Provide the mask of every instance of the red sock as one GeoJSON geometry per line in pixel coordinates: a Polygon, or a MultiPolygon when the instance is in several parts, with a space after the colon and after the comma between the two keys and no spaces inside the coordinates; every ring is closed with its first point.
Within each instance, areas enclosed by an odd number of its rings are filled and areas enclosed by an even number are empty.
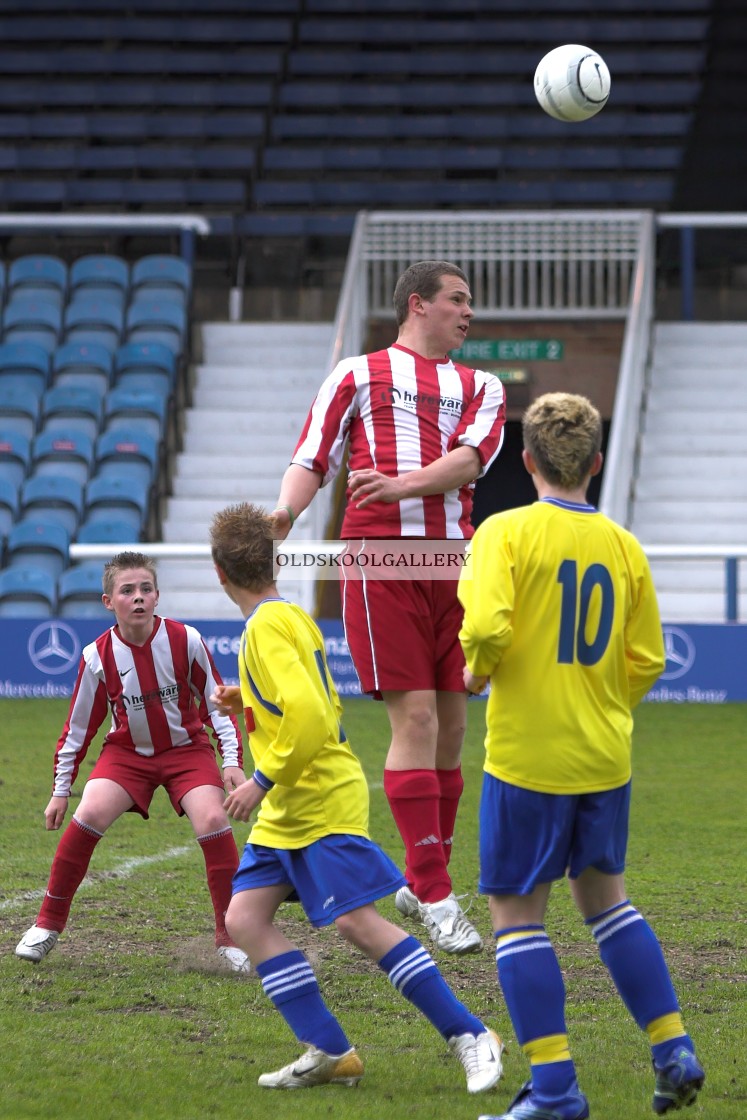
{"type": "Polygon", "coordinates": [[[419,769],[400,771],[385,769],[383,785],[392,814],[405,846],[405,875],[417,897],[424,902],[440,901],[451,892],[451,883],[446,866],[441,835],[439,810],[440,802],[439,782],[435,770],[419,769]]]}
{"type": "Polygon", "coordinates": [[[232,878],[238,866],[238,854],[232,829],[228,826],[224,831],[196,838],[202,849],[206,865],[207,879],[215,916],[215,946],[234,945],[226,930],[225,923],[225,915],[232,896],[232,878]]]}
{"type": "Polygon", "coordinates": [[[61,837],[53,860],[45,896],[36,921],[38,927],[59,932],[65,929],[74,895],[86,873],[95,847],[102,835],[73,817],[61,837]]]}
{"type": "Polygon", "coordinates": [[[447,866],[451,857],[455,824],[459,802],[464,786],[461,767],[449,770],[437,769],[436,774],[439,782],[440,798],[439,804],[440,822],[440,827],[445,859],[447,866]]]}

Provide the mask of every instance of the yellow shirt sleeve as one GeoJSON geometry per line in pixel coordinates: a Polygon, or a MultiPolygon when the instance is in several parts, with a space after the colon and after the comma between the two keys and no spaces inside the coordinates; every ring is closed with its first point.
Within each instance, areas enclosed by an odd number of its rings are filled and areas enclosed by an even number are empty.
{"type": "Polygon", "coordinates": [[[505,536],[496,532],[497,526],[495,522],[491,525],[485,523],[477,530],[469,545],[466,563],[459,580],[458,597],[465,611],[463,623],[459,636],[468,669],[474,676],[490,676],[498,665],[505,651],[511,645],[513,634],[512,623],[514,604],[513,558],[510,543],[505,536]]]}

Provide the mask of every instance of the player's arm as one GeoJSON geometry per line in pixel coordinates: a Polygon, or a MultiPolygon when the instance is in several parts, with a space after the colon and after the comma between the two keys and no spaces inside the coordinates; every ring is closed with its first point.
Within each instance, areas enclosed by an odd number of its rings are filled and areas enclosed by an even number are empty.
{"type": "Polygon", "coordinates": [[[277,503],[273,514],[279,539],[285,539],[290,531],[294,522],[308,507],[322,485],[323,477],[321,473],[292,462],[284,474],[277,503]]]}
{"type": "Polygon", "coordinates": [[[327,377],[320,388],[309,412],[290,464],[284,475],[274,513],[279,538],[285,538],[296,520],[310,504],[320,488],[336,477],[342,462],[350,424],[357,411],[356,382],[349,362],[341,362],[327,377]]]}
{"type": "Polygon", "coordinates": [[[625,632],[626,661],[631,707],[635,707],[657,681],[665,667],[666,661],[661,623],[655,589],[647,559],[640,550],[640,570],[633,607],[625,632]]]}
{"type": "Polygon", "coordinates": [[[512,621],[514,601],[512,564],[509,544],[489,518],[477,531],[468,548],[466,561],[458,586],[458,597],[465,611],[459,638],[465,657],[467,669],[473,679],[469,686],[465,676],[465,685],[469,691],[479,691],[477,683],[495,671],[505,651],[511,643],[513,634],[512,621]]]}
{"type": "Polygon", "coordinates": [[[376,501],[380,501],[389,504],[407,499],[445,493],[456,490],[478,477],[482,468],[478,451],[474,447],[465,446],[455,448],[442,457],[424,467],[392,477],[387,476],[373,469],[364,469],[351,472],[348,481],[353,501],[360,509],[376,501]]]}
{"type": "Polygon", "coordinates": [[[64,817],[70,792],[89,747],[109,711],[108,698],[105,683],[97,678],[82,657],[67,717],[56,747],[53,766],[53,785],[52,798],[45,812],[46,828],[58,828],[64,817]],[[60,805],[53,807],[55,800],[65,800],[65,806],[60,817],[60,805]]]}

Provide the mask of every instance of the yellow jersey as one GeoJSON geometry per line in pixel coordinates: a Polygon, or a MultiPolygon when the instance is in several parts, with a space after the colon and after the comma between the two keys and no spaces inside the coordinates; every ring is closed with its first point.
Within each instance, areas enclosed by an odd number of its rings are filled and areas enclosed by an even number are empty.
{"type": "Polygon", "coordinates": [[[362,768],[346,739],[341,724],[342,708],[328,669],[321,631],[301,607],[279,598],[268,598],[259,603],[247,620],[242,636],[239,657],[239,675],[244,709],[252,709],[248,719],[249,745],[255,767],[274,784],[265,796],[249,838],[250,842],[280,849],[299,849],[331,834],[351,834],[368,837],[369,792],[362,768]]]}
{"type": "Polygon", "coordinates": [[[654,586],[645,553],[633,535],[590,506],[545,497],[531,505],[492,515],[479,526],[472,540],[458,593],[465,612],[460,638],[468,668],[476,676],[490,676],[491,688],[487,703],[486,771],[505,782],[544,793],[571,794],[600,791],[624,785],[631,776],[632,709],[653,685],[665,667],[663,639],[654,586]]]}

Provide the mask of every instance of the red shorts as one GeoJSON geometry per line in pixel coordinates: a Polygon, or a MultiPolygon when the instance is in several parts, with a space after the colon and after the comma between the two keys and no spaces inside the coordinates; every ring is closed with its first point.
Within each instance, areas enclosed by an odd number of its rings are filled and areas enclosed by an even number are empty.
{"type": "Polygon", "coordinates": [[[209,744],[174,747],[150,757],[144,757],[130,748],[108,744],[103,749],[88,779],[101,778],[112,780],[124,788],[134,802],[132,809],[148,820],[148,810],[155,790],[161,786],[165,788],[177,814],[184,815],[180,800],[192,789],[206,785],[215,786],[223,790],[223,782],[216,760],[214,749],[209,744]]]}
{"type": "Polygon", "coordinates": [[[343,571],[341,589],[343,622],[348,645],[363,691],[380,700],[382,692],[426,690],[464,692],[463,670],[465,662],[458,636],[463,618],[463,610],[457,598],[457,581],[445,580],[394,581],[353,578],[346,579],[343,571]]]}

